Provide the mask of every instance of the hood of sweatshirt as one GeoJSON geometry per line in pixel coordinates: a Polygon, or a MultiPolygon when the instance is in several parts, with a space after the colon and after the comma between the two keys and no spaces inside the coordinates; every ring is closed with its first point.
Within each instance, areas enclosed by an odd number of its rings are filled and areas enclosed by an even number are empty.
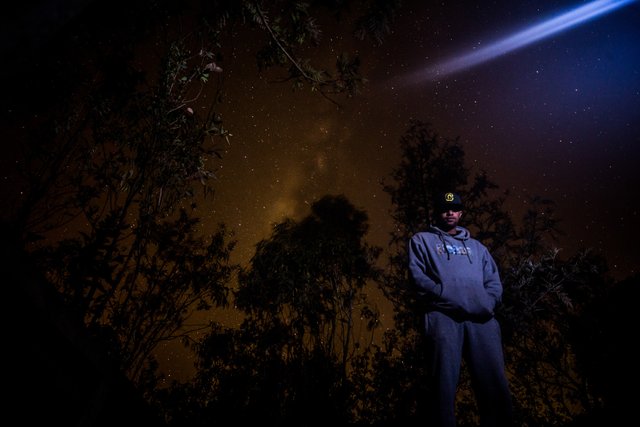
{"type": "Polygon", "coordinates": [[[467,240],[471,237],[469,230],[464,227],[460,226],[456,226],[457,234],[452,235],[434,225],[431,225],[429,231],[440,235],[443,237],[448,237],[463,241],[463,240],[467,240]]]}

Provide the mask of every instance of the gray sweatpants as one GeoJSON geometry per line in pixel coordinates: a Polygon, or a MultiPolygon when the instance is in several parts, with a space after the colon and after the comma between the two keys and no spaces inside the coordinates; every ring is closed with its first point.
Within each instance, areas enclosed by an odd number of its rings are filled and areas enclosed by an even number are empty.
{"type": "Polygon", "coordinates": [[[480,426],[485,427],[512,426],[512,415],[511,396],[505,372],[500,326],[495,318],[482,323],[469,321],[457,321],[442,313],[434,311],[425,315],[425,328],[426,336],[432,350],[432,360],[433,378],[435,382],[435,398],[430,409],[436,427],[455,427],[455,400],[461,365],[463,356],[468,367],[480,413],[480,426]]]}

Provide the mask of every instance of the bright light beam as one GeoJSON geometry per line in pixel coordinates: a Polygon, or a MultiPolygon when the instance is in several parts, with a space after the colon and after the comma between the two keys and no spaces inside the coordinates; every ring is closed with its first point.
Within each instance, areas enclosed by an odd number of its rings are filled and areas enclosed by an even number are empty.
{"type": "Polygon", "coordinates": [[[479,50],[443,61],[419,73],[419,80],[429,79],[433,80],[467,69],[523,47],[587,21],[615,10],[637,0],[595,0],[583,6],[578,7],[572,10],[499,40],[479,50]]]}

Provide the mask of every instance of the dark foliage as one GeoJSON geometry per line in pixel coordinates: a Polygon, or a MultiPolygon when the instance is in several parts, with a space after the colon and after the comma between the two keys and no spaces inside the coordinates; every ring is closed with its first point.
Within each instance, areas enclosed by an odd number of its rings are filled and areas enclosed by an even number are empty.
{"type": "MultiPolygon", "coordinates": [[[[621,424],[632,416],[633,401],[627,387],[637,375],[632,306],[639,288],[637,275],[615,285],[606,275],[606,262],[586,250],[566,257],[552,245],[559,228],[552,201],[533,196],[524,218],[513,219],[504,208],[507,197],[485,172],[468,169],[458,140],[439,136],[428,122],[412,121],[400,142],[402,160],[382,187],[391,197],[394,226],[384,275],[374,265],[381,251],[365,243],[369,217],[342,196],[327,196],[314,204],[310,215],[299,221],[289,219],[275,226],[271,236],[259,243],[249,268],[240,272],[237,292],[228,285],[238,268],[228,261],[234,245],[226,226],[204,233],[198,214],[210,202],[219,142],[229,143],[230,135],[216,109],[224,94],[224,42],[243,29],[263,34],[256,56],[258,70],[276,69],[295,89],[308,88],[337,103],[335,95],[355,96],[366,81],[359,73],[360,59],[342,52],[332,68],[313,65],[309,57],[323,35],[315,15],[327,11],[354,24],[354,35],[379,43],[390,28],[399,2],[369,1],[295,1],[127,2],[93,2],[46,40],[36,39],[19,67],[5,72],[16,81],[5,94],[17,123],[31,131],[11,146],[29,148],[18,157],[23,176],[3,215],[7,245],[3,247],[3,269],[11,291],[5,312],[19,325],[9,336],[12,347],[10,394],[16,397],[25,422],[98,425],[161,424],[148,402],[174,426],[267,422],[280,425],[423,425],[423,404],[430,396],[420,318],[416,312],[406,269],[406,240],[429,223],[434,193],[455,187],[465,198],[465,221],[499,260],[505,288],[504,301],[498,315],[503,326],[506,360],[521,426],[585,426],[621,424]],[[180,338],[197,351],[197,373],[192,382],[159,388],[161,377],[154,351],[161,342],[180,338]],[[186,321],[196,310],[209,310],[234,304],[246,317],[240,328],[232,329],[213,324],[186,330],[186,321]],[[367,295],[375,283],[394,307],[395,328],[379,333],[379,313],[367,295]],[[139,47],[158,46],[145,67],[139,67],[136,57],[139,47]],[[189,17],[193,31],[186,35],[177,18],[189,17]],[[206,338],[196,341],[191,333],[206,328],[206,338]]],[[[468,379],[462,375],[459,408],[461,426],[473,425],[476,415],[468,379]]]]}

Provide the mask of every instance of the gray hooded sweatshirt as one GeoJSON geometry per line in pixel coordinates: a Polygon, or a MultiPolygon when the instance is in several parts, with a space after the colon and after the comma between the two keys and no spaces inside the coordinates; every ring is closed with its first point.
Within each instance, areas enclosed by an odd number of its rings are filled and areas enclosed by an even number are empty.
{"type": "Polygon", "coordinates": [[[458,235],[453,236],[432,225],[428,231],[415,234],[409,241],[409,269],[417,287],[420,302],[424,304],[427,311],[439,311],[457,320],[486,321],[493,317],[496,306],[501,302],[502,286],[496,263],[485,246],[471,237],[469,231],[463,227],[457,226],[458,235]]]}

